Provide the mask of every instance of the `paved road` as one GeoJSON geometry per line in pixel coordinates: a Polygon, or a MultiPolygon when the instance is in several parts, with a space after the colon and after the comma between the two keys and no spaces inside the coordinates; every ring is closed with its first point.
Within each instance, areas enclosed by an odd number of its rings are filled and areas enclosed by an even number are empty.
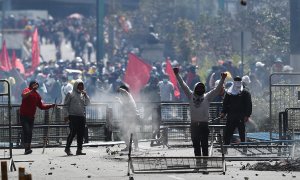
{"type": "MultiPolygon", "coordinates": [[[[54,60],[56,59],[55,54],[56,52],[54,44],[41,44],[40,48],[40,52],[43,57],[45,61],[48,61],[52,59],[54,60]]],[[[74,60],[74,52],[72,50],[70,43],[67,43],[63,42],[61,47],[62,55],[62,59],[74,60]]],[[[91,61],[95,61],[95,53],[92,53],[91,59],[93,60],[91,61]]]]}
{"type": "MultiPolygon", "coordinates": [[[[37,148],[33,149],[33,153],[29,155],[23,155],[23,149],[13,149],[13,157],[16,167],[25,167],[26,172],[32,174],[33,179],[38,180],[44,179],[59,180],[90,179],[117,180],[130,179],[127,175],[127,156],[113,155],[108,155],[106,151],[106,146],[100,146],[96,147],[84,147],[84,151],[88,154],[85,156],[66,156],[63,147],[55,148],[46,148],[45,153],[42,155],[42,148],[37,148]]],[[[200,178],[212,180],[241,179],[262,179],[266,180],[285,179],[298,179],[300,176],[300,172],[263,172],[240,170],[241,166],[247,164],[247,162],[227,162],[227,170],[225,176],[218,172],[206,175],[199,173],[187,173],[141,174],[133,174],[134,179],[147,180],[153,179],[178,180],[195,180],[200,178]]],[[[169,149],[161,147],[151,147],[150,149],[149,143],[141,143],[139,153],[149,154],[159,156],[192,156],[193,152],[192,148],[169,149]]],[[[9,179],[17,179],[18,175],[17,170],[13,172],[9,172],[9,179]]],[[[113,151],[118,151],[124,147],[124,145],[116,146],[110,147],[113,151]]],[[[75,146],[71,149],[75,152],[75,146]]]]}

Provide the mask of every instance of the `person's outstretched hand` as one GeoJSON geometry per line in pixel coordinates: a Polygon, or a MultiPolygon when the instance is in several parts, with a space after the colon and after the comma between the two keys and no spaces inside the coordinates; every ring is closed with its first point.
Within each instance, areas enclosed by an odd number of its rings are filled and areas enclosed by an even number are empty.
{"type": "Polygon", "coordinates": [[[227,75],[227,73],[226,72],[222,72],[221,74],[221,78],[224,79],[226,79],[227,75]]]}
{"type": "Polygon", "coordinates": [[[173,70],[175,75],[177,75],[179,72],[179,68],[178,67],[174,67],[173,70]]]}

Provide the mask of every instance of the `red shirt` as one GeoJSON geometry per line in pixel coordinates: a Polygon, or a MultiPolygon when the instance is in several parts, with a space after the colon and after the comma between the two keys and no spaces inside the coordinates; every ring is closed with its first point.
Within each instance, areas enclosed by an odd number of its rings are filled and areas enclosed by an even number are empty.
{"type": "MultiPolygon", "coordinates": [[[[43,104],[41,97],[38,93],[38,92],[34,90],[34,91],[30,93],[27,97],[23,98],[22,97],[22,101],[20,109],[20,115],[23,116],[34,119],[34,118],[36,111],[37,107],[38,107],[43,110],[46,110],[51,108],[53,106],[49,105],[43,104]]],[[[25,88],[22,93],[22,95],[32,90],[29,88],[25,88]]]]}

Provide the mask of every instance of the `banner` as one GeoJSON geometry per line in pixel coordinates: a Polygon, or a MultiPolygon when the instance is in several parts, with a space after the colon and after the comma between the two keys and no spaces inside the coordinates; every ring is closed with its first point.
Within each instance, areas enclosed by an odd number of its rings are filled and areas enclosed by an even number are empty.
{"type": "Polygon", "coordinates": [[[141,59],[135,55],[131,53],[129,53],[128,56],[128,62],[124,77],[124,82],[128,84],[131,92],[132,92],[133,95],[138,95],[139,92],[141,88],[145,86],[148,82],[150,78],[150,73],[152,69],[152,66],[146,63],[141,59]]]}
{"type": "Polygon", "coordinates": [[[171,63],[169,59],[166,59],[166,65],[165,72],[169,75],[169,79],[172,84],[173,84],[174,88],[174,96],[177,98],[181,97],[180,96],[180,89],[179,91],[177,80],[172,67],[171,63]]]}

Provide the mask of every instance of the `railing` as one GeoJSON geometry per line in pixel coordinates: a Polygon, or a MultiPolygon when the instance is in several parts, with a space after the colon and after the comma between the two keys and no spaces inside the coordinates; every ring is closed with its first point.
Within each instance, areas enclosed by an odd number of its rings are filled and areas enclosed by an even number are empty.
{"type": "MultiPolygon", "coordinates": [[[[155,104],[137,103],[141,117],[137,126],[137,131],[139,139],[144,139],[149,140],[153,139],[153,133],[155,130],[168,128],[167,139],[169,142],[173,141],[190,143],[190,137],[189,126],[190,122],[189,107],[187,103],[167,103],[155,104]]],[[[86,107],[86,123],[85,142],[94,141],[103,141],[120,140],[120,122],[123,120],[120,112],[121,108],[119,104],[110,102],[111,103],[93,103],[86,107]]],[[[35,118],[32,143],[33,147],[41,146],[48,133],[48,146],[58,146],[65,143],[69,129],[68,124],[65,124],[64,119],[64,112],[65,110],[62,105],[58,105],[58,108],[46,110],[37,110],[35,118]]],[[[9,132],[11,132],[12,143],[14,147],[21,147],[22,143],[22,129],[19,116],[19,105],[11,105],[11,127],[9,126],[9,122],[6,114],[4,110],[7,109],[7,105],[3,104],[0,107],[0,141],[5,144],[9,142],[9,132]]],[[[218,117],[221,107],[221,103],[212,103],[210,109],[210,119],[218,117]]],[[[222,122],[217,122],[220,124],[225,124],[222,122]]]]}

